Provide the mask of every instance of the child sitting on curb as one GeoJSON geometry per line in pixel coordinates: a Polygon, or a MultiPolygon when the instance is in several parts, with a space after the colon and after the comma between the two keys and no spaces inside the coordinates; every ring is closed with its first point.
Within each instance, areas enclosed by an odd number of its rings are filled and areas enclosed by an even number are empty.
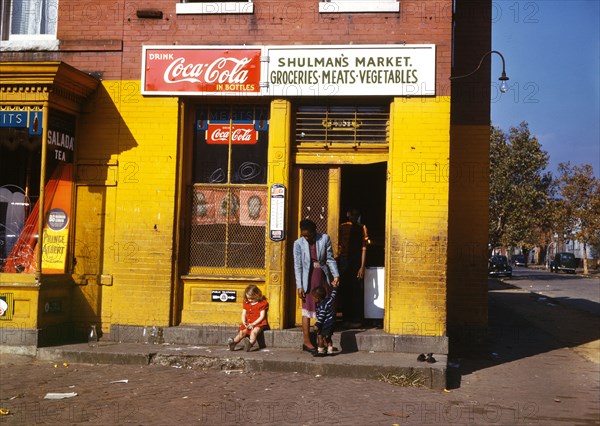
{"type": "Polygon", "coordinates": [[[229,338],[227,342],[230,350],[235,350],[236,344],[243,340],[244,350],[249,351],[255,343],[258,336],[268,325],[267,318],[268,303],[261,291],[256,285],[250,285],[246,287],[242,304],[243,309],[241,316],[242,323],[240,325],[238,334],[234,338],[229,338]]]}
{"type": "Polygon", "coordinates": [[[318,348],[314,355],[314,356],[321,357],[326,355],[333,355],[333,346],[332,337],[336,319],[335,304],[335,299],[337,292],[337,286],[335,286],[327,298],[323,287],[316,287],[311,293],[316,303],[316,316],[317,320],[315,326],[317,329],[317,344],[318,348]]]}

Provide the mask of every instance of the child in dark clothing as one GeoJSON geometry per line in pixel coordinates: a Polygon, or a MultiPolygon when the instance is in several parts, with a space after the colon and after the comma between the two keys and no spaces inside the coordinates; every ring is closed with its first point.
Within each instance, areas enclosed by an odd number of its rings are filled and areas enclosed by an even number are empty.
{"type": "Polygon", "coordinates": [[[335,286],[327,297],[323,287],[316,287],[311,293],[316,303],[316,316],[317,340],[318,350],[313,355],[321,357],[327,355],[333,355],[333,350],[332,335],[336,320],[335,303],[335,299],[337,292],[337,286],[335,286]]]}

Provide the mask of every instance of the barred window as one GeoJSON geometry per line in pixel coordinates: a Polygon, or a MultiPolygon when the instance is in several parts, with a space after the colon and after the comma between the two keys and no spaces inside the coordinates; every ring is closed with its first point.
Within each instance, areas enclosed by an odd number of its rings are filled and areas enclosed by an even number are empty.
{"type": "Polygon", "coordinates": [[[190,273],[214,272],[215,268],[227,268],[227,272],[237,269],[242,273],[249,273],[248,269],[264,270],[265,258],[267,190],[268,112],[267,107],[249,106],[234,107],[226,106],[213,106],[197,109],[195,125],[193,175],[194,187],[191,195],[192,217],[190,247],[190,273]]]}
{"type": "Polygon", "coordinates": [[[336,143],[347,144],[357,146],[364,143],[377,144],[387,144],[389,133],[389,106],[300,106],[296,114],[296,144],[323,143],[329,144],[336,143]]]}

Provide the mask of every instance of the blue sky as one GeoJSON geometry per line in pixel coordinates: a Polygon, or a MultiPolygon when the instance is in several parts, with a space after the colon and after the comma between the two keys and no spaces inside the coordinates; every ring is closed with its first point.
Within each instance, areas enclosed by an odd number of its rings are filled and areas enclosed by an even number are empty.
{"type": "MultiPolygon", "coordinates": [[[[549,170],[556,174],[557,163],[569,161],[577,165],[588,163],[592,165],[596,176],[600,175],[600,0],[493,0],[493,29],[492,48],[501,52],[506,59],[506,72],[510,79],[508,93],[500,94],[497,83],[492,85],[491,124],[506,131],[524,121],[528,122],[531,133],[537,137],[543,148],[550,156],[549,170]]],[[[501,59],[496,55],[492,55],[492,82],[496,82],[501,73],[501,59]]]]}

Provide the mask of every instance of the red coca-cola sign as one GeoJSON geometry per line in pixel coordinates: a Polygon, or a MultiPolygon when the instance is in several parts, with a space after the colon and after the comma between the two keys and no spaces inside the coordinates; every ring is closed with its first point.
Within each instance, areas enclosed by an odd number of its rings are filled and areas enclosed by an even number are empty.
{"type": "Polygon", "coordinates": [[[232,124],[231,126],[228,124],[208,124],[208,128],[206,132],[206,144],[228,144],[231,132],[231,143],[234,145],[238,145],[242,144],[247,145],[252,145],[257,143],[257,132],[255,129],[253,124],[232,124]]]}
{"type": "Polygon", "coordinates": [[[179,94],[198,95],[216,93],[226,94],[249,93],[260,93],[260,63],[261,49],[197,49],[189,48],[175,49],[146,47],[144,51],[144,55],[142,79],[142,94],[179,94]]]}

